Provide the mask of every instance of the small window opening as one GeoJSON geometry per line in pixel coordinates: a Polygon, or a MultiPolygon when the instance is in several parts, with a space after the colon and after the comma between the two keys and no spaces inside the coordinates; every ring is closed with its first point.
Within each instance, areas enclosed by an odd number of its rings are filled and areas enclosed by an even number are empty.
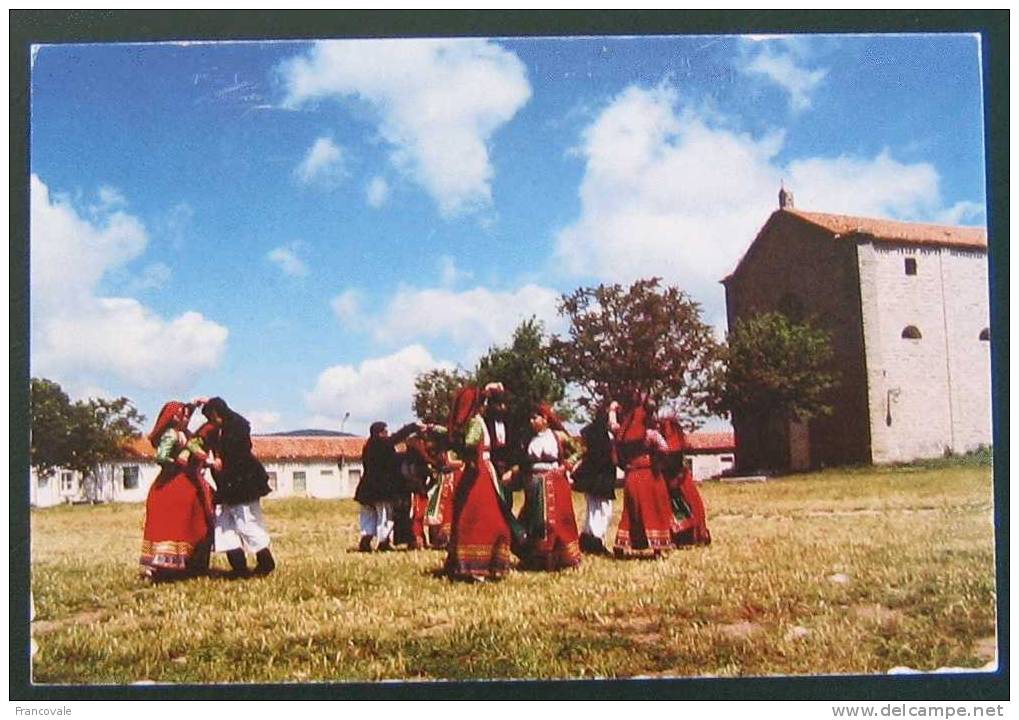
{"type": "Polygon", "coordinates": [[[915,258],[910,257],[905,259],[905,274],[911,276],[915,276],[917,273],[917,262],[915,258]]]}
{"type": "Polygon", "coordinates": [[[984,328],[979,335],[979,341],[990,341],[990,335],[989,328],[984,328]]]}
{"type": "Polygon", "coordinates": [[[915,326],[908,326],[902,330],[901,337],[905,339],[921,339],[922,337],[920,330],[915,326]]]}

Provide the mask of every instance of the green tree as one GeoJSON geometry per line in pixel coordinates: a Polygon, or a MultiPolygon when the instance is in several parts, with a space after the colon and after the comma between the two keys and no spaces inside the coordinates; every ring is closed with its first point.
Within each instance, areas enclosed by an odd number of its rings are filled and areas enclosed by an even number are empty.
{"type": "Polygon", "coordinates": [[[628,288],[615,284],[581,288],[562,296],[559,307],[570,323],[567,338],[553,337],[549,348],[552,366],[562,380],[577,386],[582,394],[580,404],[589,409],[609,399],[622,399],[636,392],[647,393],[655,402],[673,404],[687,425],[695,424],[696,418],[706,416],[712,366],[716,362],[718,345],[709,326],[701,320],[700,306],[679,288],[663,285],[659,278],[639,279],[628,288]]]}
{"type": "Polygon", "coordinates": [[[522,322],[515,330],[509,346],[493,346],[479,361],[474,375],[480,387],[492,382],[501,382],[506,387],[508,422],[519,428],[528,428],[529,415],[536,405],[543,402],[553,405],[564,420],[570,419],[570,409],[562,403],[565,395],[565,383],[557,374],[551,363],[549,342],[544,333],[544,325],[533,317],[522,322]]]}
{"type": "Polygon", "coordinates": [[[98,477],[100,466],[118,457],[125,442],[140,435],[139,426],[145,419],[126,397],[109,400],[96,398],[73,402],[57,383],[46,379],[32,378],[31,383],[31,464],[41,476],[49,476],[59,467],[79,472],[88,479],[98,477]]]}
{"type": "Polygon", "coordinates": [[[454,396],[459,389],[474,382],[473,376],[459,368],[451,370],[437,369],[421,373],[415,377],[415,391],[412,404],[414,413],[419,420],[427,423],[442,424],[446,422],[454,396]]]}
{"type": "Polygon", "coordinates": [[[57,468],[66,467],[72,456],[73,436],[76,423],[74,410],[70,399],[58,384],[50,380],[32,378],[30,389],[31,417],[31,436],[30,451],[31,465],[41,477],[50,477],[57,468]]]}
{"type": "Polygon", "coordinates": [[[717,413],[760,418],[774,416],[789,420],[805,421],[813,417],[830,414],[832,409],[827,399],[838,384],[837,375],[830,369],[833,355],[829,335],[806,322],[795,323],[781,313],[765,313],[739,322],[728,336],[726,345],[722,348],[711,395],[711,407],[717,413]]]}

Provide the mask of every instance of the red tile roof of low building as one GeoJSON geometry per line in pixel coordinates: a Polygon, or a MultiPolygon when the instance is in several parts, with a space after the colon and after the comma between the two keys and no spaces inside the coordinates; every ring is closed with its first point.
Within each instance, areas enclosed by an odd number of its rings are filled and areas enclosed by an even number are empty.
{"type": "MultiPolygon", "coordinates": [[[[283,436],[256,436],[252,437],[253,452],[256,457],[263,461],[312,460],[335,460],[342,456],[349,459],[360,459],[366,438],[359,437],[283,436]]],[[[730,432],[698,432],[686,434],[686,442],[691,451],[731,451],[735,449],[734,435],[730,432]]],[[[126,459],[153,459],[156,452],[146,438],[135,438],[124,445],[126,459]]]]}
{"type": "Polygon", "coordinates": [[[974,227],[938,225],[873,218],[803,211],[795,209],[787,209],[780,212],[787,212],[822,228],[838,236],[847,236],[858,234],[871,236],[877,241],[897,243],[961,247],[977,249],[987,249],[987,236],[984,228],[974,227]]]}
{"type": "Polygon", "coordinates": [[[685,441],[688,449],[692,451],[700,451],[704,452],[709,451],[732,452],[735,450],[735,441],[733,432],[696,432],[686,434],[685,441]]]}
{"type": "MultiPolygon", "coordinates": [[[[336,459],[342,456],[349,459],[360,458],[366,438],[345,436],[341,437],[317,436],[256,436],[252,436],[253,454],[262,461],[336,459]]],[[[136,438],[126,443],[124,449],[128,458],[149,459],[154,457],[155,451],[146,438],[136,438]]]]}

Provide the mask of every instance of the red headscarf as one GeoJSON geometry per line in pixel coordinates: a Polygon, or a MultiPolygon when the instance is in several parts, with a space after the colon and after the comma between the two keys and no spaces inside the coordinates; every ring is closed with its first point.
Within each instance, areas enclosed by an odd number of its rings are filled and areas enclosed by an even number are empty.
{"type": "Polygon", "coordinates": [[[152,430],[147,436],[153,447],[157,447],[161,437],[169,427],[173,424],[174,420],[186,407],[184,403],[177,401],[171,401],[166,403],[160,411],[152,430]]]}
{"type": "Polygon", "coordinates": [[[668,446],[669,452],[680,452],[684,450],[686,445],[684,431],[675,417],[667,415],[659,418],[659,428],[668,446]]]}
{"type": "Polygon", "coordinates": [[[645,440],[646,432],[650,427],[647,411],[643,404],[639,404],[627,412],[620,421],[620,429],[618,439],[622,442],[641,441],[645,440]]]}
{"type": "Polygon", "coordinates": [[[561,420],[555,412],[553,408],[547,403],[543,402],[537,406],[535,413],[544,417],[550,429],[561,432],[565,432],[565,428],[561,420]]]}
{"type": "Polygon", "coordinates": [[[477,414],[480,409],[482,401],[482,393],[476,386],[466,386],[458,391],[452,403],[447,428],[450,435],[462,428],[470,418],[477,414]]]}

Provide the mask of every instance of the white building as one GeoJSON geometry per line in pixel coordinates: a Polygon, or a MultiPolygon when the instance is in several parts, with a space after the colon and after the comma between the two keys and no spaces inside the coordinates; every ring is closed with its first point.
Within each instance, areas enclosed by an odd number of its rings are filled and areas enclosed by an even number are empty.
{"type": "MultiPolygon", "coordinates": [[[[355,437],[308,436],[252,436],[253,451],[266,468],[273,491],[265,499],[300,497],[328,499],[352,498],[363,472],[361,455],[366,439],[355,437]]],[[[48,478],[41,478],[32,470],[30,486],[30,504],[36,508],[72,503],[109,502],[144,502],[151,485],[159,474],[159,467],[154,458],[154,450],[145,438],[138,438],[125,447],[124,457],[102,468],[100,480],[84,480],[79,473],[63,470],[48,478]]],[[[697,481],[717,477],[733,468],[735,447],[732,433],[693,433],[686,436],[688,446],[687,457],[697,481]]]]}
{"type": "MultiPolygon", "coordinates": [[[[318,437],[253,436],[253,451],[266,468],[273,491],[266,499],[289,497],[340,498],[352,497],[362,474],[361,454],[366,438],[350,437],[318,437]]],[[[41,478],[32,470],[30,481],[30,503],[37,508],[69,503],[106,502],[144,502],[151,485],[159,474],[159,467],[154,458],[154,450],[146,439],[138,438],[125,447],[124,457],[102,467],[99,479],[83,479],[79,473],[63,470],[48,478],[41,478]]]]}
{"type": "Polygon", "coordinates": [[[735,466],[735,440],[732,432],[700,432],[686,434],[685,439],[686,444],[685,459],[691,468],[695,481],[718,478],[733,471],[735,466]]]}

